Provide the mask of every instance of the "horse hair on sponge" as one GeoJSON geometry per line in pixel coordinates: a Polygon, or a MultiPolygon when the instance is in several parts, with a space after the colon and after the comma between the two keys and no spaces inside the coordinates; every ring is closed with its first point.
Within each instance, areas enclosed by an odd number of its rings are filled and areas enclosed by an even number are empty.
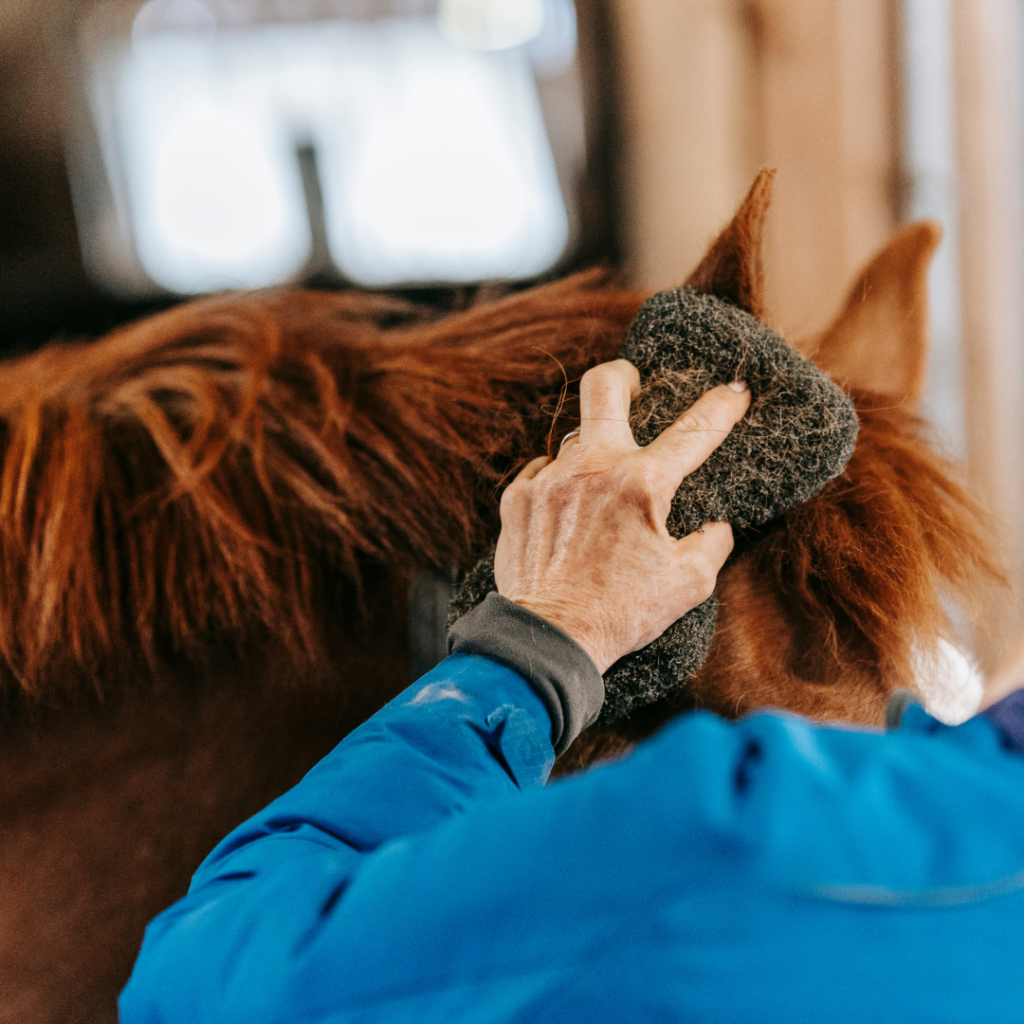
{"type": "MultiPolygon", "coordinates": [[[[631,425],[638,445],[648,444],[711,387],[737,380],[748,382],[752,401],[747,414],[703,465],[683,481],[674,498],[666,525],[673,536],[682,537],[711,521],[724,520],[739,528],[761,526],[814,495],[846,467],[855,445],[859,423],[851,401],[820,369],[797,353],[757,318],[718,298],[684,288],[657,293],[642,306],[628,332],[621,356],[639,368],[642,390],[631,411],[631,425]]],[[[646,648],[622,657],[605,674],[606,697],[598,723],[607,726],[684,685],[705,662],[718,616],[715,596],[689,612],[646,648]]],[[[482,601],[494,587],[493,553],[471,570],[455,592],[448,625],[482,601]]]]}

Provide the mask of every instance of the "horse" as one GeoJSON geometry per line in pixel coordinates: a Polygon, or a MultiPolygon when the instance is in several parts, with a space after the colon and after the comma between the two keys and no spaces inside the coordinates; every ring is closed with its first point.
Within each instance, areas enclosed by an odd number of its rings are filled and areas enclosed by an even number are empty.
{"type": "MultiPolygon", "coordinates": [[[[218,839],[293,783],[341,738],[407,684],[406,599],[409,572],[418,565],[471,565],[497,536],[497,496],[504,481],[575,424],[575,383],[586,369],[615,355],[644,295],[594,270],[442,314],[384,295],[290,290],[220,296],[177,307],[89,344],[58,344],[0,366],[0,918],[0,1021],[110,1022],[148,920],[184,892],[191,874],[218,839]]],[[[767,703],[823,718],[878,723],[889,691],[917,680],[919,659],[949,633],[942,600],[968,606],[1001,571],[987,544],[984,515],[933,447],[912,408],[923,370],[924,272],[936,229],[907,228],[866,270],[841,316],[805,349],[854,394],[863,429],[845,474],[813,500],[749,539],[720,576],[721,620],[709,662],[676,698],[611,731],[585,733],[563,760],[567,771],[619,753],[682,707],[702,705],[732,716],[767,703]]],[[[761,315],[760,234],[771,178],[764,174],[688,282],[761,315]]]]}

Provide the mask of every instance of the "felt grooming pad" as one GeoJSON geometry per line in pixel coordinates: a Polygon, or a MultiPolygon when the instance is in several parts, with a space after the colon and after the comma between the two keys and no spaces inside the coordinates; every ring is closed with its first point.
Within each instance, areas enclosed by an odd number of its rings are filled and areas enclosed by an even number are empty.
{"type": "MultiPolygon", "coordinates": [[[[633,405],[630,422],[638,445],[647,445],[712,387],[739,379],[749,383],[752,401],[748,413],[702,466],[684,480],[673,500],[666,527],[673,536],[682,537],[711,521],[724,520],[739,528],[761,526],[809,498],[842,472],[854,451],[859,425],[851,400],[812,363],[804,359],[758,319],[717,298],[684,288],[656,294],[642,306],[627,334],[622,354],[639,369],[643,392],[633,405]]],[[[716,623],[718,604],[715,597],[690,611],[647,647],[623,657],[605,673],[606,696],[598,724],[607,725],[683,686],[705,662],[716,623]]],[[[451,606],[449,625],[480,602],[494,587],[493,553],[471,570],[457,589],[451,606]]]]}

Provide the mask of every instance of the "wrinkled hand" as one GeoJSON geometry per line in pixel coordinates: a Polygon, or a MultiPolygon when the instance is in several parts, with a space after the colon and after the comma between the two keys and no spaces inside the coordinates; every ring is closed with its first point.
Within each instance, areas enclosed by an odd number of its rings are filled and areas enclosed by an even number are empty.
{"type": "Polygon", "coordinates": [[[682,539],[672,538],[665,526],[673,497],[683,478],[700,466],[746,412],[751,396],[741,383],[713,388],[645,449],[636,445],[628,421],[630,401],[639,391],[639,373],[628,361],[618,360],[588,370],[581,382],[581,433],[567,441],[555,460],[544,456],[529,463],[506,490],[501,501],[502,530],[495,555],[495,577],[499,593],[553,622],[585,648],[602,674],[621,656],[649,644],[674,622],[712,595],[718,572],[734,546],[730,525],[715,522],[682,539]]]}

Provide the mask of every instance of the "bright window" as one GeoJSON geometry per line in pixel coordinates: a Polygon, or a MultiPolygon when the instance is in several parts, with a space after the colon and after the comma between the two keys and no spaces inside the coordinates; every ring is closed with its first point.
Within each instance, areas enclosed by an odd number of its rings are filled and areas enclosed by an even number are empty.
{"type": "Polygon", "coordinates": [[[92,109],[113,200],[144,276],[167,290],[184,293],[263,286],[301,277],[309,264],[313,236],[322,227],[334,265],[348,280],[373,286],[532,277],[552,267],[566,249],[570,225],[536,86],[538,55],[551,64],[552,39],[573,57],[572,0],[467,0],[422,8],[415,16],[355,17],[283,22],[244,18],[225,24],[223,11],[200,0],[151,0],[134,18],[132,33],[91,51],[92,109]],[[319,204],[311,204],[296,153],[312,146],[322,202],[322,226],[319,204]]]}

